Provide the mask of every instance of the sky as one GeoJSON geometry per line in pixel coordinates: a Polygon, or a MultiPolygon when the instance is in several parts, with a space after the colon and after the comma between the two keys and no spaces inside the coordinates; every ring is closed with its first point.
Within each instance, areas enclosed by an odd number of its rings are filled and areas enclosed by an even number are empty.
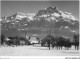
{"type": "Polygon", "coordinates": [[[15,14],[16,12],[29,13],[37,13],[38,11],[51,6],[54,7],[52,6],[56,6],[59,10],[69,12],[73,14],[78,20],[79,18],[79,2],[77,1],[1,1],[1,14],[2,18],[4,15],[5,17],[15,14]]]}

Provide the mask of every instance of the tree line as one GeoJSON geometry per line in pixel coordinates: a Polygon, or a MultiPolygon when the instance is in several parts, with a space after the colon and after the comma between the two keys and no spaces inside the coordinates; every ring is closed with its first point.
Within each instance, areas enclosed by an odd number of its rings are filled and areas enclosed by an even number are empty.
{"type": "Polygon", "coordinates": [[[13,46],[13,45],[17,46],[24,45],[30,45],[30,44],[29,40],[24,37],[20,37],[16,36],[12,37],[10,35],[7,39],[4,34],[1,34],[1,45],[5,45],[4,44],[9,46],[13,46]]]}
{"type": "Polygon", "coordinates": [[[78,50],[79,50],[79,34],[74,34],[72,43],[69,38],[61,37],[63,36],[57,37],[55,37],[49,34],[50,35],[48,35],[44,38],[41,40],[41,46],[45,46],[49,47],[49,50],[51,46],[52,48],[56,47],[58,49],[62,49],[62,47],[65,47],[66,50],[69,50],[73,44],[74,47],[75,45],[75,49],[78,50]]]}
{"type": "MultiPolygon", "coordinates": [[[[51,46],[54,50],[55,46],[57,49],[62,49],[62,47],[65,47],[66,50],[69,50],[73,44],[74,47],[75,45],[75,49],[78,50],[79,50],[79,34],[74,34],[72,43],[69,38],[61,37],[63,36],[57,37],[55,37],[49,34],[50,35],[48,35],[41,40],[41,46],[45,46],[49,47],[49,50],[51,46]]],[[[9,46],[16,45],[14,46],[27,45],[31,45],[30,41],[24,37],[20,37],[16,36],[12,37],[8,37],[8,39],[6,39],[4,34],[1,34],[1,45],[5,45],[4,44],[9,46]]]]}

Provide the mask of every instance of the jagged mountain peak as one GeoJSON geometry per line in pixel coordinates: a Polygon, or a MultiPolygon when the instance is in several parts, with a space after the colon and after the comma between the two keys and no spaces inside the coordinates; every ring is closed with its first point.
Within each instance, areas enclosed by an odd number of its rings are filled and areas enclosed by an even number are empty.
{"type": "Polygon", "coordinates": [[[36,16],[40,16],[44,14],[50,14],[55,13],[53,12],[59,13],[58,8],[54,7],[49,7],[42,10],[39,10],[37,14],[36,15],[36,16]]]}
{"type": "Polygon", "coordinates": [[[48,7],[46,10],[53,13],[55,12],[58,13],[58,9],[55,7],[48,7]]]}
{"type": "Polygon", "coordinates": [[[56,7],[49,7],[42,10],[39,10],[38,13],[34,16],[39,17],[47,17],[51,16],[53,19],[53,17],[56,18],[60,18],[64,19],[65,22],[65,20],[68,21],[72,21],[70,20],[74,21],[78,21],[78,19],[76,19],[76,18],[73,14],[69,12],[65,12],[60,10],[56,7]],[[68,20],[66,20],[67,18],[68,20]]]}

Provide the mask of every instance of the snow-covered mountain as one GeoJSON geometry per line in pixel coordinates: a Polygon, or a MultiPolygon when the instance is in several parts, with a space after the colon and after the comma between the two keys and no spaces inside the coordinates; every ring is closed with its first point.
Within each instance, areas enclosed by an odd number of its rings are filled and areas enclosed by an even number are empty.
{"type": "Polygon", "coordinates": [[[18,30],[16,31],[27,31],[31,33],[34,33],[32,32],[37,33],[45,33],[49,32],[54,34],[65,35],[70,36],[68,35],[73,35],[74,33],[78,33],[79,31],[79,21],[80,20],[76,19],[77,18],[73,16],[72,13],[60,11],[58,8],[54,7],[49,7],[42,10],[39,10],[36,14],[34,13],[30,13],[26,14],[24,13],[18,12],[6,18],[3,17],[1,21],[2,26],[2,30],[7,30],[5,29],[9,30],[7,29],[13,29],[14,28],[18,30]]]}
{"type": "Polygon", "coordinates": [[[12,20],[16,19],[21,20],[24,18],[29,18],[31,21],[35,15],[36,14],[31,13],[25,14],[26,13],[17,12],[11,16],[7,17],[7,20],[12,20]]]}
{"type": "Polygon", "coordinates": [[[64,18],[64,21],[72,21],[70,20],[75,21],[76,20],[77,21],[79,20],[75,18],[72,14],[73,13],[65,12],[58,10],[58,8],[54,7],[48,7],[48,8],[41,10],[39,10],[37,14],[36,15],[36,16],[41,17],[51,17],[53,21],[54,19],[58,20],[55,18],[60,18],[60,16],[63,20],[64,18]]]}

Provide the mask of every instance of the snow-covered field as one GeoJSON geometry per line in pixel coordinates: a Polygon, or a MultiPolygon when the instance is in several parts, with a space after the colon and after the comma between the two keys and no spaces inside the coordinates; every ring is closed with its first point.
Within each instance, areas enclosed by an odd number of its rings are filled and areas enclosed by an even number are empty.
{"type": "Polygon", "coordinates": [[[79,51],[78,51],[74,49],[67,50],[63,49],[64,50],[60,50],[52,49],[52,47],[50,51],[48,47],[42,47],[38,45],[34,46],[30,45],[32,46],[25,46],[11,47],[0,47],[0,56],[78,56],[79,55],[79,51]]]}

